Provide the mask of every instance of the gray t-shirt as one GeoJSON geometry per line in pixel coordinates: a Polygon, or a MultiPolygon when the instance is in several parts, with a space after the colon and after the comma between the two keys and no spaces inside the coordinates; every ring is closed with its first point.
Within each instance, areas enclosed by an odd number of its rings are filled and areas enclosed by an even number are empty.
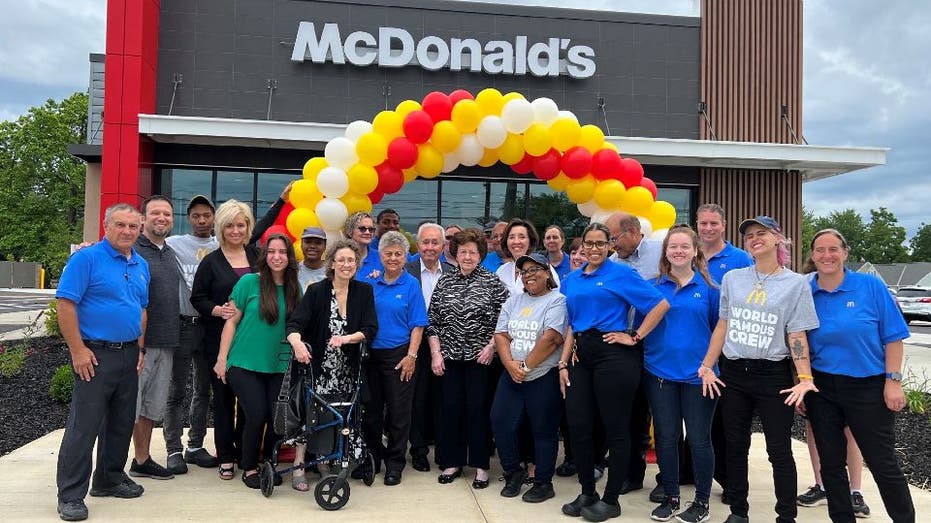
{"type": "MultiPolygon", "coordinates": [[[[544,295],[535,297],[523,292],[511,296],[505,303],[501,310],[495,332],[507,333],[511,339],[511,355],[514,360],[524,361],[535,345],[538,338],[548,329],[553,329],[562,335],[567,329],[567,313],[565,296],[554,289],[544,295]]],[[[540,377],[558,364],[562,346],[558,346],[551,355],[527,374],[525,380],[530,381],[540,377]]]]}
{"type": "Polygon", "coordinates": [[[726,273],[721,284],[720,319],[728,321],[728,326],[723,351],[724,356],[729,359],[765,359],[775,361],[783,360],[790,355],[787,343],[787,333],[808,331],[817,328],[819,324],[807,278],[786,268],[771,276],[758,275],[753,266],[734,270],[726,273]]]}
{"type": "Polygon", "coordinates": [[[175,252],[182,275],[182,279],[179,290],[180,304],[180,314],[187,316],[195,316],[199,315],[190,302],[190,295],[194,277],[200,262],[205,256],[219,247],[216,237],[202,238],[189,234],[166,237],[166,242],[175,252]]]}
{"type": "Polygon", "coordinates": [[[326,277],[326,270],[325,265],[317,269],[309,269],[303,262],[298,264],[298,278],[300,287],[306,291],[307,286],[313,283],[320,281],[326,277]]]}

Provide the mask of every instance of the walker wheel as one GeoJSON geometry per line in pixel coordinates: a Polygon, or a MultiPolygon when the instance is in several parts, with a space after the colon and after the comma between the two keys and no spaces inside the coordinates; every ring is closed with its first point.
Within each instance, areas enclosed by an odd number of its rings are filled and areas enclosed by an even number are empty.
{"type": "Polygon", "coordinates": [[[319,506],[325,510],[332,511],[338,510],[347,504],[350,496],[350,486],[346,480],[339,481],[338,476],[331,475],[320,480],[315,487],[314,494],[315,499],[319,506]]]}
{"type": "Polygon", "coordinates": [[[375,462],[373,454],[369,452],[364,459],[365,467],[366,465],[365,473],[362,479],[364,485],[368,486],[372,486],[374,482],[375,478],[375,462]]]}
{"type": "Polygon", "coordinates": [[[275,469],[269,461],[264,461],[260,464],[258,472],[260,481],[260,488],[263,496],[270,497],[274,490],[274,479],[275,469]]]}

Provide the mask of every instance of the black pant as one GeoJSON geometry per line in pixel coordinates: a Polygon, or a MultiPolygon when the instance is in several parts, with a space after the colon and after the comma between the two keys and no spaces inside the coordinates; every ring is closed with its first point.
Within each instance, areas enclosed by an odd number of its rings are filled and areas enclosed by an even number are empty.
{"type": "Polygon", "coordinates": [[[732,498],[731,513],[739,516],[748,517],[748,457],[751,435],[751,424],[755,409],[761,418],[769,460],[772,465],[776,503],[777,523],[794,522],[797,515],[796,497],[797,471],[791,448],[791,430],[794,418],[794,409],[784,403],[785,397],[779,390],[791,388],[794,383],[789,360],[778,361],[737,359],[728,361],[720,377],[727,387],[723,389],[719,405],[724,417],[727,453],[728,489],[732,498]]]}
{"type": "MultiPolygon", "coordinates": [[[[628,481],[633,484],[643,483],[646,469],[646,451],[650,445],[650,435],[651,415],[644,387],[644,381],[642,377],[635,393],[632,405],[630,425],[630,448],[629,467],[627,477],[628,481]]],[[[642,345],[637,344],[636,349],[642,352],[642,345]]]]}
{"type": "Polygon", "coordinates": [[[189,448],[203,448],[203,441],[206,434],[208,410],[210,398],[210,377],[214,372],[208,366],[203,349],[203,331],[201,325],[182,320],[181,325],[180,344],[173,356],[172,380],[170,384],[163,427],[163,431],[168,455],[183,451],[183,446],[181,441],[184,411],[188,406],[190,426],[187,436],[189,448]],[[193,385],[188,405],[187,387],[189,382],[193,385]]]}
{"type": "Polygon", "coordinates": [[[445,363],[445,371],[441,379],[443,410],[438,442],[440,464],[442,468],[460,467],[464,465],[484,469],[489,469],[489,447],[488,442],[490,438],[489,415],[489,366],[480,364],[475,361],[447,361],[445,363]]]}
{"type": "Polygon", "coordinates": [[[895,455],[894,413],[886,407],[883,395],[886,378],[882,375],[858,378],[814,371],[815,381],[820,392],[807,394],[805,400],[821,463],[821,475],[828,498],[829,515],[834,522],[855,522],[849,491],[849,482],[846,469],[846,439],[843,429],[849,427],[879,488],[887,513],[894,523],[915,522],[915,511],[908,486],[895,455]]]}
{"type": "Polygon", "coordinates": [[[400,370],[395,368],[407,353],[409,344],[404,345],[391,349],[373,349],[369,351],[369,359],[366,366],[365,407],[363,418],[363,433],[368,447],[377,461],[383,460],[388,471],[400,471],[404,469],[406,462],[405,454],[411,427],[411,413],[415,381],[400,381],[400,370]],[[382,433],[387,433],[387,446],[383,445],[382,433]]]}
{"type": "Polygon", "coordinates": [[[593,494],[595,490],[594,469],[595,462],[593,438],[595,419],[600,417],[604,425],[609,456],[609,473],[604,495],[608,503],[615,503],[623,482],[628,475],[630,459],[630,423],[634,397],[640,381],[642,365],[642,353],[635,348],[602,342],[602,332],[587,331],[576,334],[576,345],[579,362],[569,367],[569,386],[566,400],[574,457],[583,494],[593,494]]]}
{"type": "Polygon", "coordinates": [[[243,412],[241,444],[239,446],[241,453],[240,468],[246,471],[257,470],[260,450],[264,448],[265,455],[270,456],[277,437],[273,429],[273,407],[280,390],[283,377],[283,373],[266,373],[253,371],[237,367],[230,367],[227,372],[227,381],[237,397],[243,412]]]}
{"type": "MultiPolygon", "coordinates": [[[[241,454],[239,447],[239,441],[241,441],[241,431],[234,431],[234,425],[237,419],[236,398],[234,391],[229,385],[222,382],[212,370],[210,374],[210,382],[213,394],[212,401],[214,420],[214,441],[219,463],[230,463],[239,461],[241,454]]],[[[218,354],[208,354],[206,359],[211,369],[216,365],[218,354]]]]}
{"type": "Polygon", "coordinates": [[[139,354],[138,348],[131,346],[118,349],[90,347],[97,360],[94,376],[88,383],[75,374],[70,413],[61,444],[57,464],[57,476],[58,500],[64,502],[81,500],[86,496],[91,478],[92,452],[96,440],[98,444],[96,466],[92,483],[98,488],[109,488],[122,482],[135,418],[138,383],[137,367],[139,354]]]}
{"type": "Polygon", "coordinates": [[[410,435],[410,455],[428,455],[430,443],[435,441],[440,417],[441,402],[439,396],[441,391],[436,377],[431,370],[431,355],[427,339],[425,335],[418,352],[418,356],[415,369],[410,435]]]}

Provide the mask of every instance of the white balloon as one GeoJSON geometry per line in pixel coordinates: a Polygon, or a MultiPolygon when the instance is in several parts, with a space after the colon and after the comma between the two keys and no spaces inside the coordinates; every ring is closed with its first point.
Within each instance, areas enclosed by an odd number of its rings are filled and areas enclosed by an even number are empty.
{"type": "Polygon", "coordinates": [[[352,122],[347,126],[344,135],[353,142],[357,142],[361,136],[372,131],[373,127],[370,122],[362,120],[359,120],[352,122]]]}
{"type": "Polygon", "coordinates": [[[316,179],[317,188],[328,198],[341,198],[349,190],[349,182],[347,173],[341,169],[331,166],[321,170],[316,179]]]}
{"type": "Polygon", "coordinates": [[[460,164],[466,166],[476,166],[484,155],[484,148],[475,134],[470,133],[463,135],[459,145],[456,150],[455,154],[460,164]]]}
{"type": "Polygon", "coordinates": [[[581,204],[577,204],[577,208],[582,215],[588,217],[592,217],[599,209],[598,205],[593,198],[581,204]]]}
{"type": "Polygon", "coordinates": [[[348,170],[353,164],[357,163],[358,159],[355,149],[355,143],[347,137],[336,137],[328,142],[325,148],[325,158],[329,165],[337,167],[344,170],[348,170]]]}
{"type": "Polygon", "coordinates": [[[480,122],[476,131],[476,136],[483,147],[490,149],[496,149],[502,145],[507,137],[507,131],[500,117],[490,115],[484,117],[480,122]]]}
{"type": "Polygon", "coordinates": [[[641,233],[646,237],[652,237],[653,229],[652,231],[652,226],[651,222],[647,219],[643,217],[637,217],[641,225],[641,233]]]}
{"type": "Polygon", "coordinates": [[[558,118],[568,118],[578,123],[578,119],[574,113],[570,111],[566,110],[561,110],[559,111],[558,112],[558,118]]]}
{"type": "MultiPolygon", "coordinates": [[[[348,216],[348,211],[343,202],[336,198],[327,197],[319,201],[315,208],[316,214],[323,228],[328,232],[336,234],[343,226],[345,221],[348,216]]],[[[330,236],[328,233],[328,240],[330,236]]]]}
{"type": "Polygon", "coordinates": [[[559,116],[559,110],[556,104],[552,99],[545,97],[534,99],[531,103],[534,113],[534,121],[547,125],[552,124],[559,116]]]}
{"type": "Polygon", "coordinates": [[[660,240],[664,240],[666,236],[668,233],[668,228],[663,228],[652,232],[650,236],[651,239],[660,240]]]}
{"type": "Polygon", "coordinates": [[[533,123],[534,117],[533,105],[525,99],[513,99],[505,104],[502,110],[501,119],[506,129],[510,132],[515,134],[522,133],[533,123]]]}
{"type": "Polygon", "coordinates": [[[591,218],[591,223],[598,223],[605,224],[610,217],[615,211],[612,211],[599,208],[599,210],[594,213],[591,218]]]}
{"type": "Polygon", "coordinates": [[[451,172],[459,167],[459,163],[455,152],[450,152],[443,155],[444,163],[441,172],[445,174],[451,172]]]}

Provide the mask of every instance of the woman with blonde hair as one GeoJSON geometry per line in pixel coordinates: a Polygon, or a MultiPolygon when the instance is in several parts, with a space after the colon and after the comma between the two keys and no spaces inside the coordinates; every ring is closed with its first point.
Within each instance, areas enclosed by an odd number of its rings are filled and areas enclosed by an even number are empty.
{"type": "Polygon", "coordinates": [[[372,216],[368,213],[359,211],[349,216],[344,224],[343,231],[344,237],[354,241],[359,251],[361,258],[356,273],[356,279],[376,278],[384,271],[378,251],[378,245],[371,246],[376,229],[375,222],[372,216]]]}

